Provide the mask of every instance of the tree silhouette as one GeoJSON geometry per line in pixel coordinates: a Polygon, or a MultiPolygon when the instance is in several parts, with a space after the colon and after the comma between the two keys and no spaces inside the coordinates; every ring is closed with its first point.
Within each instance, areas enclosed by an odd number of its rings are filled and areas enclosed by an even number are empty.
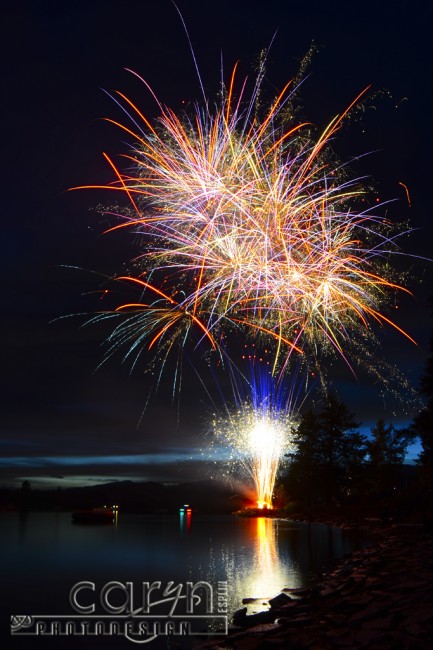
{"type": "Polygon", "coordinates": [[[413,441],[415,436],[414,432],[409,429],[396,429],[390,424],[387,425],[382,419],[378,419],[376,425],[371,428],[372,439],[367,442],[367,449],[369,456],[371,465],[379,468],[385,465],[394,465],[403,464],[408,447],[413,441]]]}
{"type": "Polygon", "coordinates": [[[419,461],[423,469],[422,474],[424,483],[433,489],[433,334],[430,339],[429,350],[429,354],[423,374],[421,378],[420,392],[426,399],[426,406],[414,419],[412,426],[412,431],[421,438],[422,451],[419,457],[419,461]]]}
{"type": "Polygon", "coordinates": [[[31,485],[28,480],[24,480],[21,486],[19,497],[20,509],[22,510],[26,510],[30,508],[32,501],[32,496],[31,485]]]}
{"type": "Polygon", "coordinates": [[[357,431],[359,424],[355,421],[354,416],[344,404],[337,398],[329,395],[319,415],[321,441],[324,454],[324,473],[324,488],[328,500],[337,498],[341,494],[349,494],[352,490],[365,459],[366,451],[366,438],[357,431]]]}
{"type": "Polygon", "coordinates": [[[289,470],[287,484],[288,490],[293,492],[297,498],[309,503],[316,501],[332,501],[352,492],[365,461],[366,451],[366,437],[360,434],[354,416],[340,400],[333,396],[328,396],[322,408],[317,413],[311,410],[303,414],[299,425],[297,450],[289,470]]]}
{"type": "Polygon", "coordinates": [[[318,469],[321,463],[319,439],[320,427],[317,415],[314,411],[310,410],[302,414],[297,433],[297,452],[291,455],[293,459],[289,469],[287,484],[288,491],[293,493],[304,502],[311,504],[317,495],[317,476],[318,469]]]}
{"type": "Polygon", "coordinates": [[[369,489],[378,494],[383,498],[389,497],[399,481],[399,477],[401,477],[401,467],[404,462],[408,446],[415,439],[415,432],[410,428],[400,429],[396,429],[390,424],[386,424],[383,419],[378,419],[376,425],[371,428],[372,438],[367,441],[367,449],[369,457],[369,478],[370,482],[369,489]]]}

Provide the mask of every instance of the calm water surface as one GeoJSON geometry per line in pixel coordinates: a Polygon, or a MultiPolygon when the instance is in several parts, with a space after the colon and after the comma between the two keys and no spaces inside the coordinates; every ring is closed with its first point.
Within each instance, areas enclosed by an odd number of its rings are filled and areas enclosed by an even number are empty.
{"type": "MultiPolygon", "coordinates": [[[[70,513],[0,513],[0,528],[1,610],[3,614],[57,614],[70,612],[69,591],[80,580],[92,581],[99,587],[112,580],[131,581],[139,588],[142,582],[160,581],[181,583],[204,580],[216,585],[217,581],[226,580],[228,584],[228,608],[230,614],[241,607],[243,598],[258,598],[250,608],[250,612],[263,610],[262,601],[277,594],[284,588],[295,588],[307,585],[326,563],[365,544],[366,539],[353,532],[316,524],[310,524],[263,518],[239,518],[231,516],[209,516],[193,514],[190,520],[174,515],[119,515],[117,525],[72,525],[70,513]]],[[[76,647],[103,648],[113,647],[92,638],[93,645],[85,645],[77,639],[76,647]]],[[[61,648],[56,639],[46,639],[46,648],[61,648]]],[[[33,648],[31,639],[20,639],[29,643],[3,646],[33,648]]],[[[130,642],[127,647],[138,647],[130,642]]],[[[154,649],[151,643],[144,646],[154,649]]]]}

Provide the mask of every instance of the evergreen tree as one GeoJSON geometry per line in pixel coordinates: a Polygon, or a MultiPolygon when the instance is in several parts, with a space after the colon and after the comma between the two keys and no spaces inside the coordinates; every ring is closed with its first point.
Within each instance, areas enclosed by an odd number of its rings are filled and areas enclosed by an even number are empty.
{"type": "Polygon", "coordinates": [[[359,424],[355,421],[354,416],[344,404],[337,398],[329,395],[325,404],[319,414],[320,433],[322,445],[324,490],[328,500],[343,494],[349,494],[357,480],[360,470],[364,463],[366,452],[366,437],[357,431],[359,424]]]}
{"type": "Polygon", "coordinates": [[[412,427],[412,431],[421,439],[422,451],[419,457],[419,461],[423,467],[423,475],[426,482],[433,487],[433,335],[431,336],[429,348],[429,354],[421,381],[420,392],[426,399],[426,406],[414,419],[412,427]]]}
{"type": "Polygon", "coordinates": [[[408,446],[414,440],[415,434],[411,428],[401,429],[396,429],[390,424],[387,425],[382,419],[378,419],[376,425],[371,429],[372,437],[367,443],[367,449],[369,457],[369,464],[370,488],[377,493],[382,493],[382,497],[389,496],[394,489],[401,478],[401,466],[403,465],[408,446]]]}
{"type": "Polygon", "coordinates": [[[349,409],[336,398],[330,395],[319,412],[309,411],[302,415],[298,431],[298,444],[294,459],[289,469],[288,488],[297,497],[309,503],[315,500],[328,501],[349,493],[353,488],[364,462],[366,453],[366,438],[357,431],[358,425],[349,409]]]}
{"type": "Polygon", "coordinates": [[[367,449],[369,456],[369,461],[372,466],[379,467],[386,465],[394,465],[403,464],[408,446],[414,440],[415,434],[409,429],[395,429],[391,424],[387,425],[382,419],[378,419],[376,425],[371,428],[372,439],[367,442],[367,449]]]}
{"type": "Polygon", "coordinates": [[[422,379],[421,392],[427,399],[426,407],[414,418],[413,427],[416,434],[420,437],[422,448],[419,460],[426,468],[433,469],[433,390],[430,385],[433,380],[433,353],[427,363],[426,369],[422,379]]]}
{"type": "Polygon", "coordinates": [[[319,425],[317,416],[311,409],[302,415],[297,432],[297,449],[296,453],[292,455],[293,460],[289,469],[288,482],[287,486],[290,492],[300,499],[310,505],[317,495],[317,478],[318,466],[320,461],[318,440],[319,434],[319,425]]]}

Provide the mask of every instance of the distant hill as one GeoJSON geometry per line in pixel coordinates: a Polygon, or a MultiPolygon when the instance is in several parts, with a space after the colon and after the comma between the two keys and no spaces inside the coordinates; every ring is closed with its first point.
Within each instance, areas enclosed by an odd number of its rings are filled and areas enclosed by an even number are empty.
{"type": "Polygon", "coordinates": [[[33,490],[27,485],[20,489],[0,489],[0,508],[40,510],[70,510],[117,504],[122,512],[150,513],[167,512],[177,512],[182,505],[188,504],[196,511],[207,513],[223,513],[236,511],[242,504],[243,500],[224,484],[210,480],[178,484],[165,484],[154,482],[136,482],[128,480],[90,486],[48,490],[33,490]]]}

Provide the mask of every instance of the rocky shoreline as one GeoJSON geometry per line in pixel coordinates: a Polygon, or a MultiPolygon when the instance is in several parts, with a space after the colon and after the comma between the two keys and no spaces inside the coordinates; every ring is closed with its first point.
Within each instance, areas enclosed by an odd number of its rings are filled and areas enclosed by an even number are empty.
{"type": "MultiPolygon", "coordinates": [[[[430,525],[415,522],[383,524],[381,519],[364,520],[363,527],[375,533],[377,541],[371,545],[342,558],[332,570],[321,577],[318,583],[312,588],[293,590],[287,589],[269,601],[270,610],[247,616],[247,607],[240,610],[234,615],[228,636],[210,639],[197,645],[197,650],[260,650],[309,648],[315,650],[326,650],[336,648],[363,648],[371,650],[433,649],[433,532],[430,525]]],[[[336,525],[340,522],[326,522],[336,525]]]]}

